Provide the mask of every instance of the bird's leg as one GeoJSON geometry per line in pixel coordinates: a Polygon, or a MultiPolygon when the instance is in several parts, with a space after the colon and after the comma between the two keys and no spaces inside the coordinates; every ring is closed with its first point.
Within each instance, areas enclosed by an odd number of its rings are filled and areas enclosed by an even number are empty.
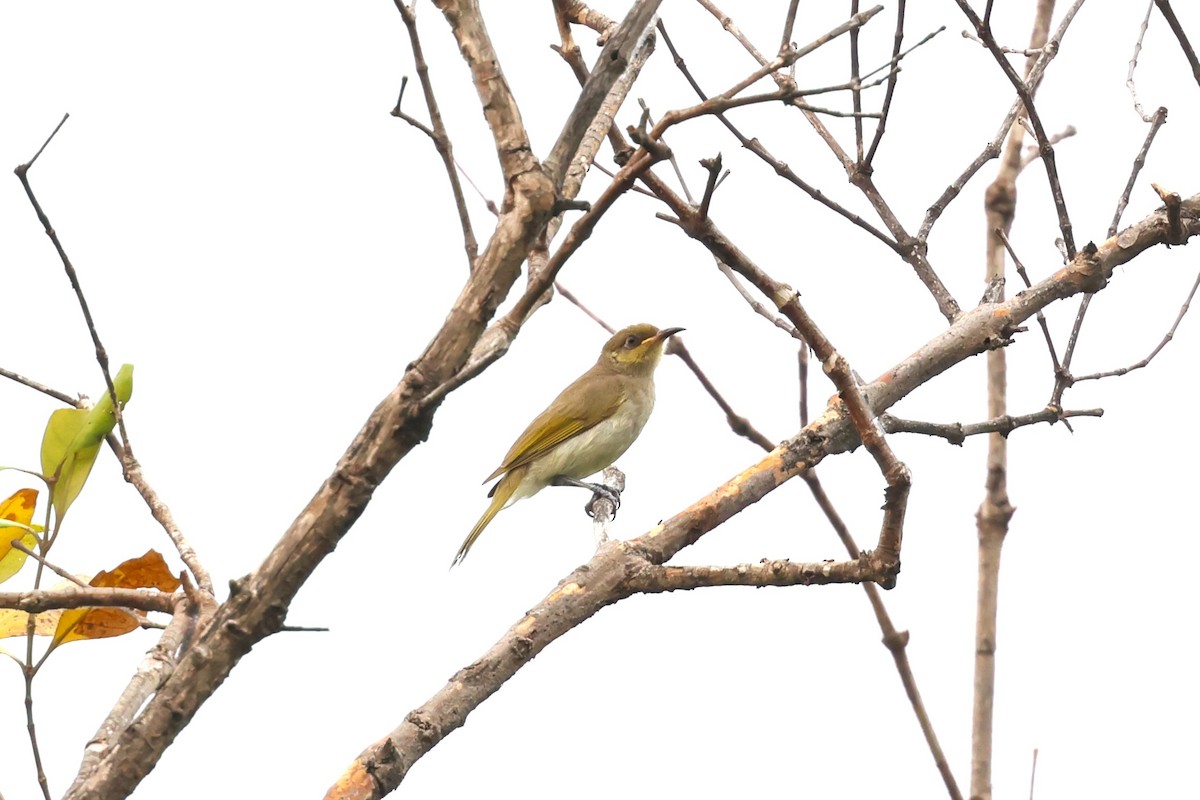
{"type": "Polygon", "coordinates": [[[567,476],[557,476],[550,481],[550,485],[559,486],[573,486],[587,489],[593,492],[593,497],[585,505],[585,511],[590,517],[594,516],[593,505],[600,497],[607,499],[613,504],[613,515],[615,519],[616,510],[620,507],[620,492],[608,486],[598,483],[590,483],[571,478],[567,476]]]}

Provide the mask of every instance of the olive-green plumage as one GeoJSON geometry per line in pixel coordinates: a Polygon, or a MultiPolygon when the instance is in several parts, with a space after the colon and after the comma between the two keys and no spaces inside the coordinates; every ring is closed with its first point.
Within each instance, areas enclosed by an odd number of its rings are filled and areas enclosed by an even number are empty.
{"type": "Polygon", "coordinates": [[[665,341],[683,328],[658,329],[648,324],[638,324],[620,330],[605,343],[597,363],[569,386],[522,432],[500,465],[484,482],[501,477],[489,494],[492,502],[461,545],[453,563],[460,563],[481,533],[500,510],[525,497],[531,496],[560,478],[580,480],[604,469],[617,460],[639,436],[654,406],[653,373],[661,358],[665,341]]]}

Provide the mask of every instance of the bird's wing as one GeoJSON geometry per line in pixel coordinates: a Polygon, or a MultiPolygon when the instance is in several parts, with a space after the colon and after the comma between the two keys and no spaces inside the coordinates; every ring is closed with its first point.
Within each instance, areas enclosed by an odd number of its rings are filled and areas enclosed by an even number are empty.
{"type": "Polygon", "coordinates": [[[593,427],[614,414],[627,397],[624,390],[614,392],[607,403],[597,403],[594,393],[570,393],[570,386],[563,394],[574,399],[561,404],[556,403],[541,413],[527,428],[512,446],[501,465],[483,482],[485,483],[514,468],[531,462],[563,442],[593,427]]]}

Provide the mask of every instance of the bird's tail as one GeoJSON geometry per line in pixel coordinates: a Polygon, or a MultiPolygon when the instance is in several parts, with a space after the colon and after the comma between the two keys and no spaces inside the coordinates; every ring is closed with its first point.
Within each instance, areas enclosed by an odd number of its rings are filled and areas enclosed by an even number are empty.
{"type": "Polygon", "coordinates": [[[496,515],[508,502],[520,484],[526,469],[522,466],[505,474],[493,488],[489,495],[492,499],[487,509],[475,525],[460,547],[452,563],[452,568],[462,561],[479,536],[496,515]]]}

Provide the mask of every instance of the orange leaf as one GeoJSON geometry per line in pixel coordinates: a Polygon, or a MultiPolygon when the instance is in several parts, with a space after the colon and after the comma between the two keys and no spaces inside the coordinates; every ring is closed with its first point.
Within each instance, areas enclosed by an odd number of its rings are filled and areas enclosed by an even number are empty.
{"type": "Polygon", "coordinates": [[[140,620],[135,614],[126,609],[106,607],[86,607],[84,608],[64,610],[60,619],[51,644],[51,649],[67,642],[88,639],[108,638],[125,634],[137,629],[140,625],[140,620]]]}
{"type": "Polygon", "coordinates": [[[156,588],[165,592],[172,592],[180,586],[180,581],[170,572],[161,554],[152,549],[142,556],[124,561],[110,572],[102,571],[91,580],[89,585],[99,587],[124,588],[156,588]]]}
{"type": "MultiPolygon", "coordinates": [[[[63,612],[51,643],[51,649],[70,641],[104,638],[125,634],[139,627],[141,614],[127,609],[103,607],[86,607],[63,612]]],[[[88,584],[95,587],[122,588],[156,588],[165,592],[173,592],[181,582],[171,574],[162,556],[154,550],[149,550],[145,555],[124,561],[111,571],[101,571],[88,584]]]]}

